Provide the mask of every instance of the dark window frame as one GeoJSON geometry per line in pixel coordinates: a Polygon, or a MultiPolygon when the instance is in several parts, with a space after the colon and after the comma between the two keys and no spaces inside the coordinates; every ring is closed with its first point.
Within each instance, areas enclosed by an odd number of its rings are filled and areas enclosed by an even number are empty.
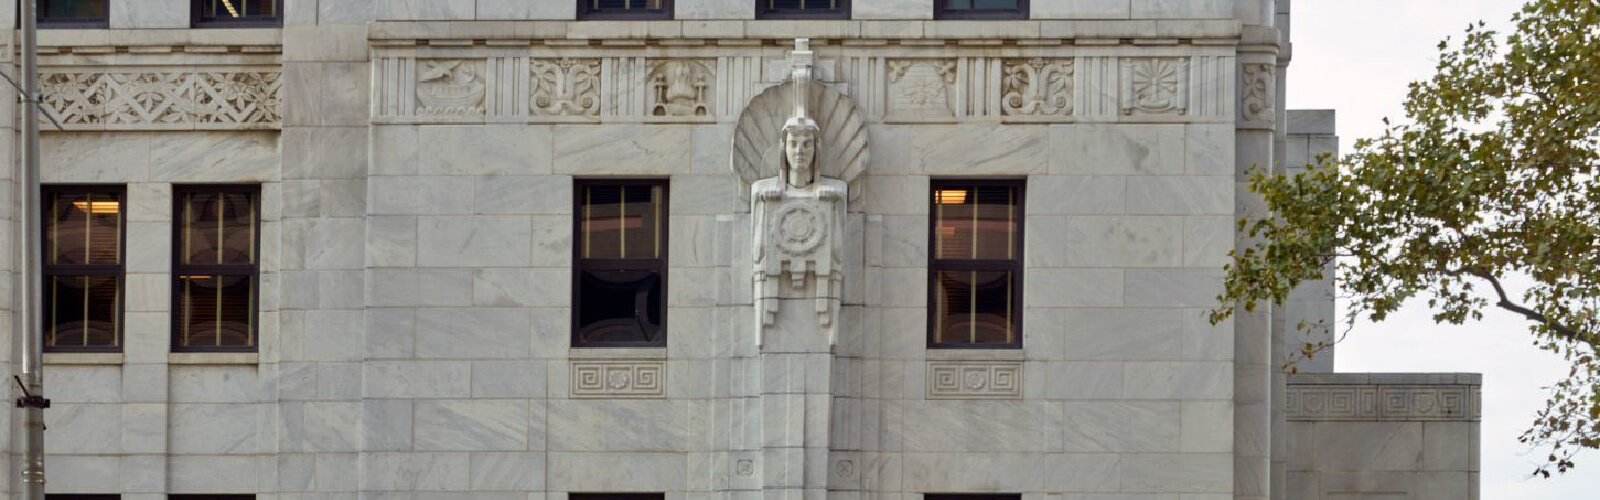
{"type": "Polygon", "coordinates": [[[1026,239],[1026,179],[962,178],[935,178],[930,180],[928,226],[928,272],[927,277],[926,348],[931,349],[976,349],[1019,350],[1023,348],[1024,327],[1023,316],[1026,239]],[[960,187],[985,186],[1004,186],[1014,188],[1017,226],[1014,245],[1017,250],[1014,258],[1007,260],[986,259],[946,260],[937,258],[938,193],[941,186],[960,187]],[[1010,271],[1012,275],[1011,292],[1012,296],[1011,311],[1013,322],[1014,337],[1011,343],[972,343],[938,342],[936,327],[938,277],[941,271],[1010,271]]]}
{"type": "MultiPolygon", "coordinates": [[[[115,345],[107,346],[47,347],[44,352],[123,352],[126,335],[125,309],[127,290],[126,268],[127,258],[127,190],[125,184],[46,184],[41,186],[39,213],[42,233],[47,232],[46,219],[54,213],[43,206],[53,195],[77,193],[115,193],[118,197],[121,212],[118,232],[118,264],[47,264],[42,260],[49,257],[46,247],[50,242],[44,233],[40,235],[39,242],[41,254],[40,270],[41,302],[41,318],[49,310],[48,305],[52,295],[43,289],[54,276],[117,276],[119,291],[114,309],[117,327],[115,345]]],[[[47,319],[44,326],[47,330],[53,326],[47,319]]]]}
{"type": "Polygon", "coordinates": [[[174,184],[172,188],[173,210],[172,214],[171,271],[169,278],[170,289],[170,352],[206,352],[259,353],[261,342],[259,318],[260,314],[261,244],[262,205],[261,188],[260,184],[174,184]],[[256,229],[252,243],[254,262],[247,264],[181,264],[181,254],[184,225],[182,206],[185,194],[196,193],[244,193],[253,197],[256,229]],[[202,274],[225,276],[239,276],[247,268],[249,272],[252,301],[249,313],[249,335],[253,342],[248,346],[182,346],[181,275],[202,274]]]}
{"type": "Polygon", "coordinates": [[[171,499],[206,500],[252,500],[256,498],[256,494],[168,494],[166,498],[171,499]]]}
{"type": "MultiPolygon", "coordinates": [[[[42,5],[49,0],[41,0],[40,5],[36,5],[36,26],[40,29],[105,29],[109,27],[109,7],[112,0],[106,0],[107,8],[105,17],[96,19],[53,19],[45,17],[44,13],[48,10],[46,5],[42,5]]],[[[17,8],[18,28],[20,28],[20,6],[21,2],[17,2],[17,8]]]]}
{"type": "Polygon", "coordinates": [[[120,494],[45,494],[46,500],[115,500],[120,499],[120,494]]]}
{"type": "Polygon", "coordinates": [[[1017,0],[1018,6],[1014,9],[947,9],[948,0],[934,0],[934,20],[1026,20],[1030,18],[1030,11],[1029,0],[1017,0]]]}
{"type": "Polygon", "coordinates": [[[571,244],[572,259],[570,329],[570,345],[574,348],[658,348],[667,346],[669,332],[668,323],[670,315],[668,297],[670,284],[667,278],[670,247],[670,183],[668,178],[578,178],[573,181],[573,236],[571,244]],[[612,259],[587,259],[582,257],[583,237],[584,200],[582,195],[586,187],[601,186],[630,186],[628,185],[661,187],[660,205],[661,209],[660,253],[656,258],[612,259]],[[592,269],[601,269],[655,272],[660,280],[659,304],[660,322],[657,338],[653,341],[625,342],[587,342],[581,340],[582,282],[583,272],[592,269]]]}
{"type": "Polygon", "coordinates": [[[812,11],[782,10],[771,9],[768,5],[770,0],[755,0],[756,6],[755,18],[759,20],[847,20],[851,18],[851,0],[838,0],[839,4],[835,9],[812,11]]]}
{"type": "Polygon", "coordinates": [[[271,19],[261,18],[238,20],[205,20],[202,16],[203,8],[202,3],[207,0],[190,0],[191,8],[191,28],[281,28],[283,24],[285,4],[284,0],[274,0],[277,15],[271,19]]]}
{"type": "Polygon", "coordinates": [[[577,20],[581,21],[592,20],[670,20],[674,19],[674,5],[673,0],[661,0],[661,7],[657,9],[615,10],[601,10],[597,11],[591,6],[592,0],[577,0],[577,20]]]}

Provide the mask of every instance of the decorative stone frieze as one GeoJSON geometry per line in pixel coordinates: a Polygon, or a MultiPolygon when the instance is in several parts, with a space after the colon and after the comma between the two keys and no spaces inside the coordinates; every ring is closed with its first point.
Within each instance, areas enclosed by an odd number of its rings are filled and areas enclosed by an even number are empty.
{"type": "Polygon", "coordinates": [[[1122,93],[1121,110],[1123,115],[1183,115],[1188,113],[1188,58],[1168,57],[1131,57],[1122,59],[1122,81],[1126,83],[1122,93]]]}
{"type": "Polygon", "coordinates": [[[932,399],[1016,399],[1021,397],[1022,365],[1020,361],[929,361],[927,367],[927,398],[932,399]]]}
{"type": "Polygon", "coordinates": [[[1481,397],[1479,387],[1470,385],[1304,385],[1290,384],[1286,390],[1284,408],[1287,418],[1293,421],[1481,421],[1481,397]]]}
{"type": "Polygon", "coordinates": [[[660,398],[665,397],[666,364],[664,360],[571,360],[571,396],[575,398],[660,398]]]}
{"type": "Polygon", "coordinates": [[[893,121],[949,121],[955,117],[952,98],[957,80],[957,65],[955,60],[945,59],[892,59],[887,62],[888,73],[887,78],[888,103],[886,118],[893,121]]]}
{"type": "Polygon", "coordinates": [[[1241,82],[1240,117],[1243,121],[1272,123],[1275,119],[1274,98],[1271,91],[1275,85],[1275,66],[1270,64],[1242,64],[1241,69],[1241,82]]]}
{"type": "Polygon", "coordinates": [[[44,107],[67,130],[274,129],[281,127],[280,103],[282,83],[277,68],[186,68],[182,70],[80,71],[44,72],[39,76],[44,107]]]}
{"type": "Polygon", "coordinates": [[[1047,118],[1066,117],[1073,114],[1074,86],[1074,61],[1069,59],[1054,59],[1032,58],[1024,60],[1006,60],[1004,64],[1000,90],[1002,114],[1006,116],[1047,118]]]}

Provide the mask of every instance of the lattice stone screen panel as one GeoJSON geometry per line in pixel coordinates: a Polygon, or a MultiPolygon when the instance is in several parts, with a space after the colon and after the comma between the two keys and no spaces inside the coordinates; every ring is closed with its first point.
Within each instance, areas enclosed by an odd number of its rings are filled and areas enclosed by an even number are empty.
{"type": "MultiPolygon", "coordinates": [[[[277,129],[281,127],[282,79],[278,67],[218,67],[214,68],[143,68],[54,71],[47,69],[39,75],[44,110],[54,116],[67,130],[212,130],[277,129]]],[[[47,123],[46,130],[53,130],[48,118],[41,118],[47,123]]]]}

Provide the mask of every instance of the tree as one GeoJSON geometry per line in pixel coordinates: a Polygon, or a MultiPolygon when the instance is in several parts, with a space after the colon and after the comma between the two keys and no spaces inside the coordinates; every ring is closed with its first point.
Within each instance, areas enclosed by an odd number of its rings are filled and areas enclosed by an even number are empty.
{"type": "Polygon", "coordinates": [[[1571,469],[1578,451],[1600,447],[1600,234],[1600,39],[1600,0],[1532,0],[1513,18],[1514,30],[1503,37],[1479,23],[1468,27],[1459,47],[1442,41],[1436,75],[1412,84],[1404,105],[1407,121],[1390,123],[1381,137],[1357,141],[1354,152],[1340,160],[1325,159],[1298,175],[1254,171],[1249,188],[1263,198],[1271,217],[1239,222],[1256,244],[1232,255],[1220,306],[1210,314],[1214,323],[1264,302],[1281,303],[1298,284],[1320,278],[1331,263],[1348,306],[1346,327],[1363,317],[1379,322],[1409,299],[1426,299],[1436,322],[1456,324],[1481,319],[1487,309],[1498,308],[1527,318],[1534,343],[1570,362],[1571,372],[1552,387],[1547,404],[1520,440],[1552,449],[1547,461],[1534,472],[1546,476],[1571,469]],[[1524,291],[1507,289],[1506,278],[1526,276],[1531,285],[1524,291]]]}

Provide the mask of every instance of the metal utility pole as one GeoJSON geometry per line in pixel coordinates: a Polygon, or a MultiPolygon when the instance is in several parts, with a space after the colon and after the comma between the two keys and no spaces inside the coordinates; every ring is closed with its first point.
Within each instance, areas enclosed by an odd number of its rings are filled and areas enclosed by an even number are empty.
{"type": "Polygon", "coordinates": [[[16,404],[25,409],[26,443],[21,478],[25,500],[45,500],[44,437],[44,410],[50,403],[43,395],[42,365],[41,268],[40,164],[39,127],[40,122],[36,48],[36,0],[23,0],[20,7],[22,94],[23,112],[21,116],[22,161],[21,186],[23,193],[19,214],[23,222],[23,230],[18,242],[23,254],[22,271],[23,292],[20,307],[23,358],[21,376],[17,379],[23,394],[16,404]]]}

